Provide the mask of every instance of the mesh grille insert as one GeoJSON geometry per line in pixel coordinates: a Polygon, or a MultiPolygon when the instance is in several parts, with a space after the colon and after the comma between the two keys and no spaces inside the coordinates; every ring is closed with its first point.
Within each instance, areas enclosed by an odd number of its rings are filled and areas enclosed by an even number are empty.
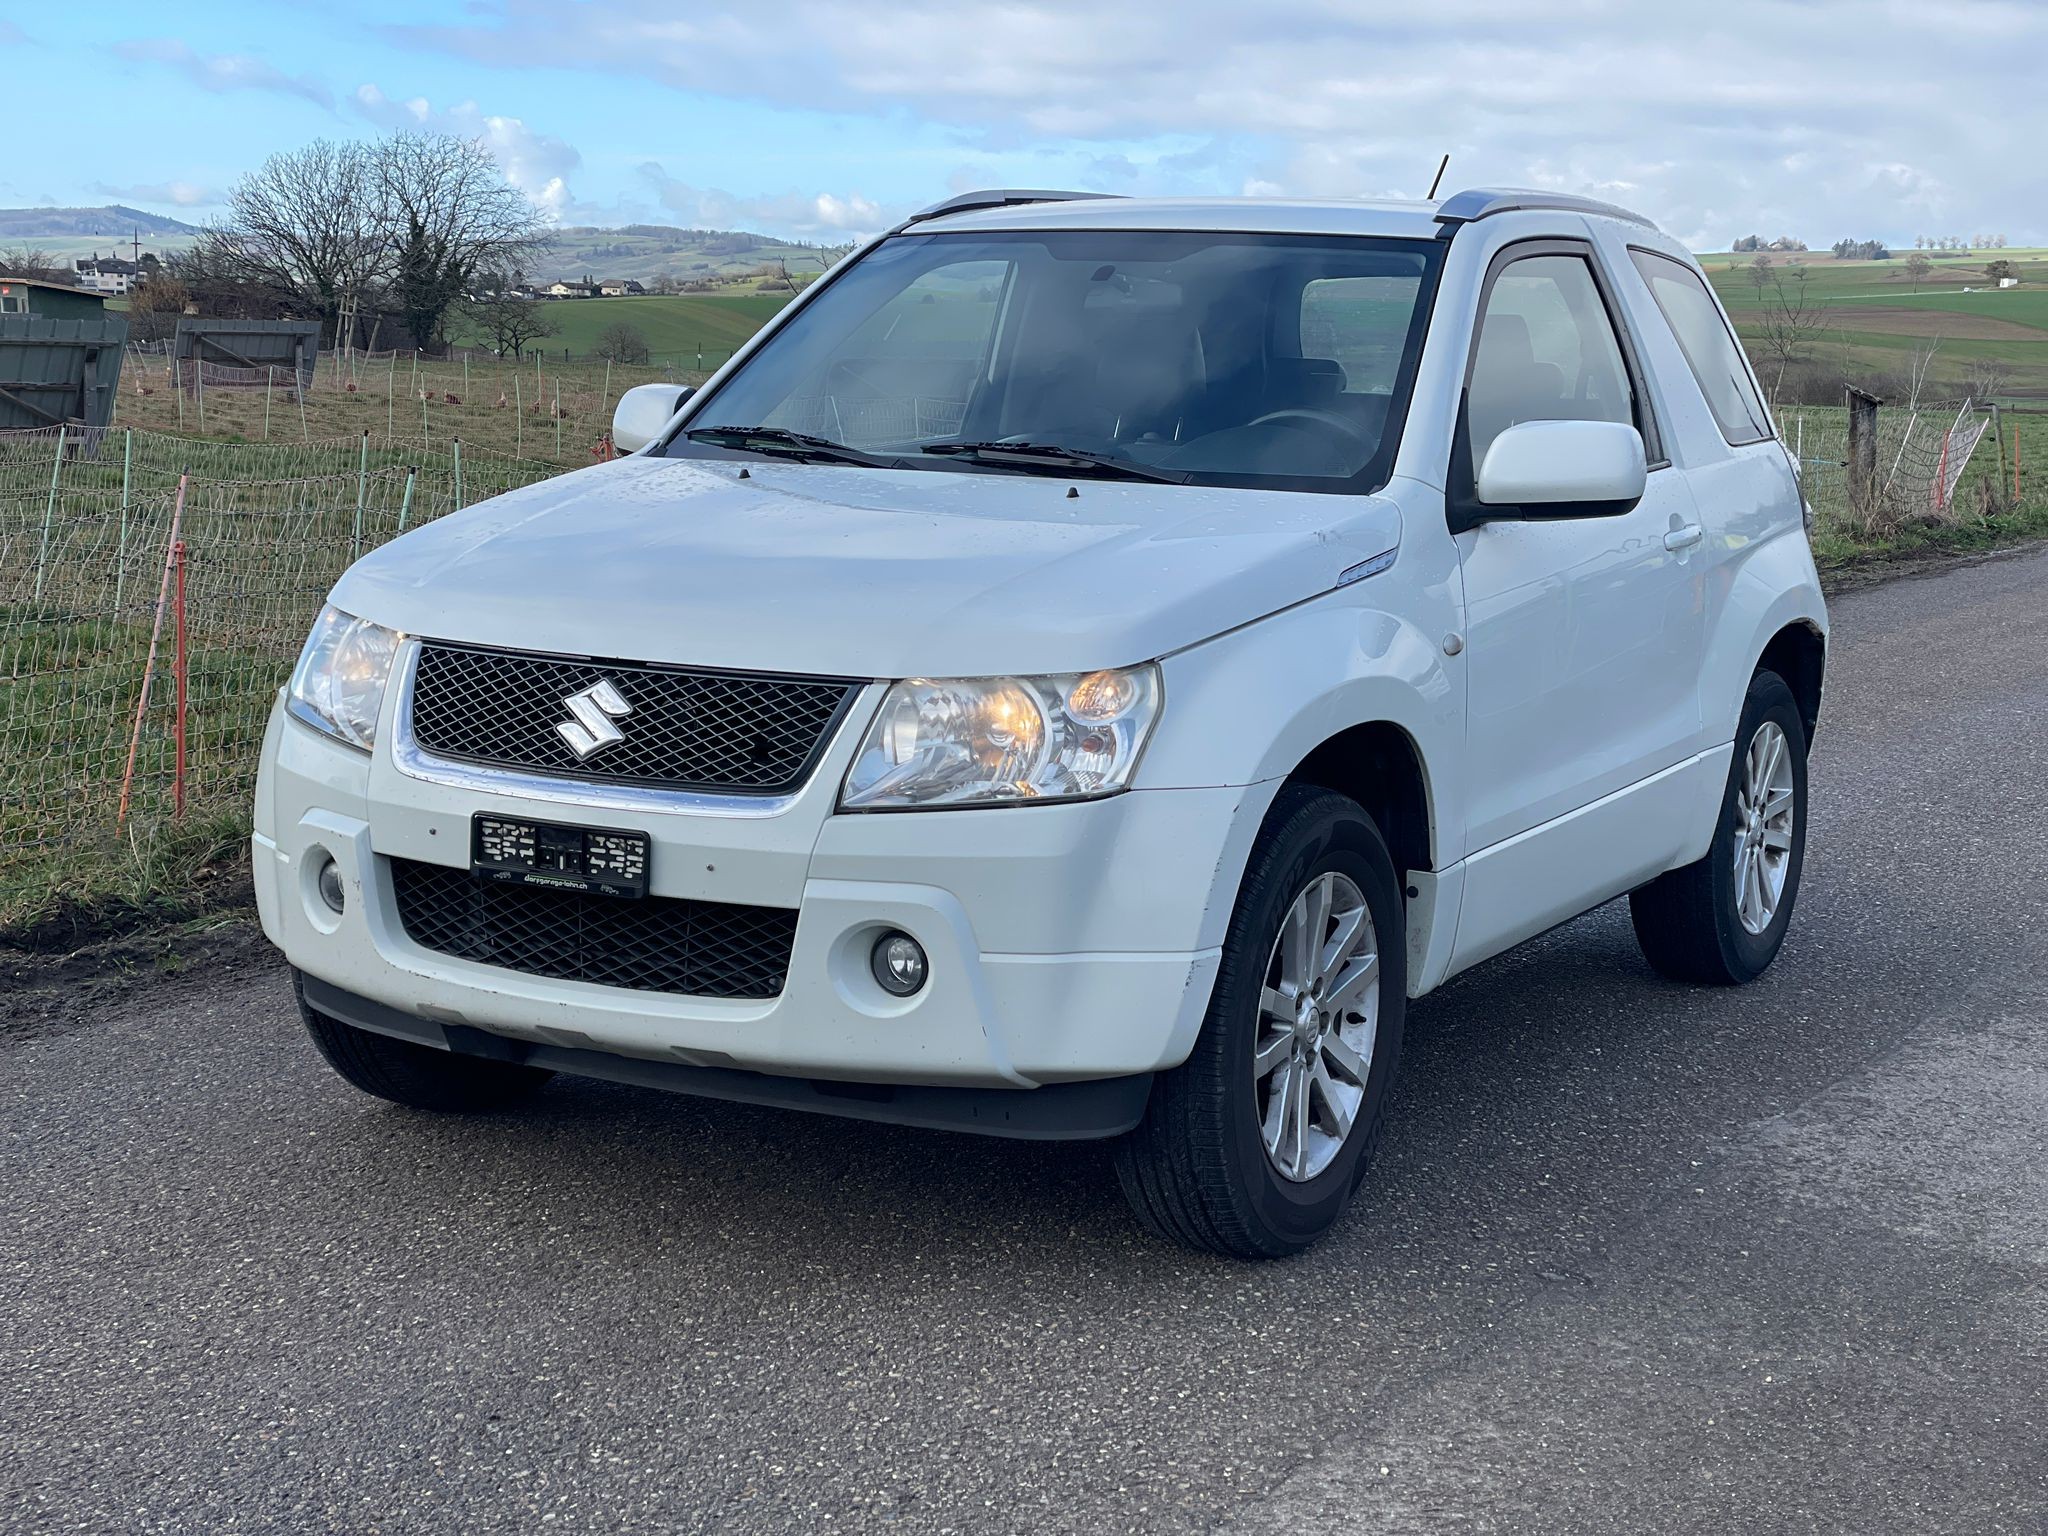
{"type": "Polygon", "coordinates": [[[861,685],[846,680],[790,678],[575,660],[428,643],[421,648],[413,685],[411,732],[415,744],[433,754],[566,776],[738,793],[776,793],[795,789],[806,778],[832,728],[861,685]],[[565,700],[608,680],[630,708],[613,722],[623,738],[580,760],[557,727],[572,718],[565,700]]]}
{"type": "Polygon", "coordinates": [[[478,879],[467,870],[394,858],[390,862],[399,920],[411,941],[431,950],[532,975],[680,995],[760,999],[778,996],[784,986],[798,915],[796,910],[652,897],[637,900],[540,889],[478,879]]]}

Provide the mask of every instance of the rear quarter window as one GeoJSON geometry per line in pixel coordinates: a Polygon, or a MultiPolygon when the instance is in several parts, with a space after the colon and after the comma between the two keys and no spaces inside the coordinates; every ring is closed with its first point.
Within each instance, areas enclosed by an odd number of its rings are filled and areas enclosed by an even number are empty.
{"type": "Polygon", "coordinates": [[[1738,345],[1702,277],[1688,265],[1657,253],[1633,248],[1629,254],[1673,333],[1724,437],[1732,446],[1773,439],[1775,434],[1738,345]]]}

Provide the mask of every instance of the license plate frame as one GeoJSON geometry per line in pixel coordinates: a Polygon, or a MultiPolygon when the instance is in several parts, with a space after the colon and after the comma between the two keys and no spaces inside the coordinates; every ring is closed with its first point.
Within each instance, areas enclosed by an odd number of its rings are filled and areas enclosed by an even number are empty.
{"type": "Polygon", "coordinates": [[[633,900],[647,896],[652,840],[642,832],[479,812],[471,817],[471,869],[476,878],[491,882],[633,900]]]}

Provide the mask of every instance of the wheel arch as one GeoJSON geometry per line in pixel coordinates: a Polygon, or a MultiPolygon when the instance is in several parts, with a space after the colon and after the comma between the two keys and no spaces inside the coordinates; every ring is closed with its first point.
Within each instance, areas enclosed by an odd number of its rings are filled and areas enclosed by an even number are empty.
{"type": "Polygon", "coordinates": [[[1374,819],[1399,871],[1435,870],[1437,845],[1432,798],[1420,748],[1407,730],[1389,719],[1363,721],[1336,731],[1311,749],[1286,776],[1284,783],[1314,785],[1356,800],[1374,819]]]}
{"type": "Polygon", "coordinates": [[[1826,635],[1812,619],[1799,619],[1780,628],[1764,646],[1755,670],[1770,670],[1782,678],[1793,693],[1810,746],[1816,729],[1820,709],[1826,662],[1826,635]]]}

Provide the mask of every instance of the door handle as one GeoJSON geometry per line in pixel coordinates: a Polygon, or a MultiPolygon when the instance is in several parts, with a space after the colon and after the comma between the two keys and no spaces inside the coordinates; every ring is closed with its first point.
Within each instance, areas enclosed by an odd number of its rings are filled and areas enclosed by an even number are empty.
{"type": "Polygon", "coordinates": [[[1674,528],[1664,536],[1663,543],[1666,550],[1674,552],[1688,548],[1701,542],[1703,535],[1703,528],[1697,524],[1690,524],[1674,528]]]}

